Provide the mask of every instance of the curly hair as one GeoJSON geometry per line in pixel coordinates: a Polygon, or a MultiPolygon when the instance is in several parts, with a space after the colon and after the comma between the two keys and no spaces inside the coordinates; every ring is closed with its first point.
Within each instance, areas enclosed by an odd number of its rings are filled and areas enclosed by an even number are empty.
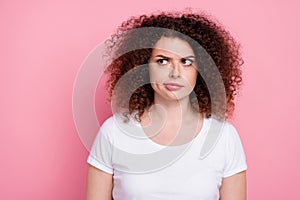
{"type": "Polygon", "coordinates": [[[243,61],[240,55],[240,46],[226,30],[218,23],[210,19],[208,15],[201,13],[188,13],[162,12],[158,14],[144,15],[136,17],[132,17],[120,26],[109,42],[109,54],[113,56],[113,60],[105,71],[110,75],[107,81],[107,88],[109,92],[110,100],[115,100],[115,107],[128,109],[128,114],[136,113],[134,117],[139,121],[142,114],[154,103],[154,92],[149,81],[148,63],[155,43],[162,37],[177,37],[188,42],[195,53],[199,73],[198,74],[194,91],[190,96],[192,106],[207,117],[211,117],[212,114],[222,118],[227,118],[232,116],[235,106],[234,99],[242,82],[241,71],[241,67],[243,61]],[[136,31],[144,28],[147,31],[136,31]],[[221,84],[218,80],[218,74],[220,78],[221,84]],[[218,71],[217,75],[214,68],[218,71]]]}

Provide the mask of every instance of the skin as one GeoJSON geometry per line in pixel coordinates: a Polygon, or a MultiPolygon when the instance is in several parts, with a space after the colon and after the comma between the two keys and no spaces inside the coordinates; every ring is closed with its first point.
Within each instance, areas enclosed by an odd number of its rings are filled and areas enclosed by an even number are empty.
{"type": "Polygon", "coordinates": [[[222,181],[222,185],[220,189],[220,200],[245,200],[247,199],[246,176],[246,171],[244,171],[223,179],[222,181]]]}
{"type": "Polygon", "coordinates": [[[113,176],[112,174],[109,174],[90,165],[88,167],[87,181],[86,188],[86,195],[85,199],[88,200],[112,200],[113,176]]]}
{"type": "Polygon", "coordinates": [[[172,38],[162,37],[156,44],[150,58],[150,67],[149,72],[151,84],[154,91],[154,104],[162,104],[165,106],[170,103],[174,103],[177,105],[177,101],[184,103],[184,105],[189,104],[189,95],[192,91],[195,85],[198,72],[195,65],[195,56],[192,49],[188,43],[178,38],[172,38]],[[181,86],[178,90],[173,90],[171,91],[165,86],[169,83],[175,83],[181,86]]]}
{"type": "MultiPolygon", "coordinates": [[[[201,129],[203,122],[203,115],[195,111],[191,106],[189,96],[195,85],[198,72],[196,68],[194,52],[188,43],[182,39],[176,38],[163,37],[155,44],[149,63],[149,72],[151,84],[154,91],[154,105],[149,108],[141,117],[141,124],[149,138],[158,144],[167,145],[180,145],[190,141],[201,129]]],[[[112,200],[113,176],[94,167],[89,164],[87,180],[86,200],[112,200]]],[[[245,171],[223,179],[220,191],[220,200],[246,200],[246,173],[245,171]]]]}
{"type": "Polygon", "coordinates": [[[203,120],[200,114],[195,111],[191,106],[189,96],[195,86],[198,72],[195,65],[195,56],[193,50],[187,42],[178,38],[173,38],[163,37],[157,41],[149,61],[149,72],[151,84],[154,91],[154,106],[147,110],[141,118],[141,123],[144,128],[145,133],[149,135],[154,142],[164,145],[179,145],[189,142],[198,133],[201,128],[203,120]],[[159,130],[155,136],[153,136],[153,130],[159,130]]]}

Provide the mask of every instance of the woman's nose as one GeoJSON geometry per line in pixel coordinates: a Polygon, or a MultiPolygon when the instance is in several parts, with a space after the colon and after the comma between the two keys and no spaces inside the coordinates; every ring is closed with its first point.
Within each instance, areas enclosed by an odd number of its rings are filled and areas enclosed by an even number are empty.
{"type": "Polygon", "coordinates": [[[171,64],[170,77],[173,78],[177,78],[181,76],[180,67],[180,63],[178,62],[172,62],[171,64]]]}

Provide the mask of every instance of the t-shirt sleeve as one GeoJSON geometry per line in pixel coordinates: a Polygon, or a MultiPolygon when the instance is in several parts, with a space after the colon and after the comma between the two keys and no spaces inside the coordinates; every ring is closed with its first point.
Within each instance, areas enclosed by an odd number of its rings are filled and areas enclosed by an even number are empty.
{"type": "Polygon", "coordinates": [[[107,119],[103,124],[99,130],[95,138],[89,155],[87,161],[89,164],[107,173],[112,174],[113,174],[112,157],[112,134],[113,134],[112,130],[113,128],[111,119],[107,119]]]}
{"type": "Polygon", "coordinates": [[[228,123],[227,131],[225,133],[226,146],[225,147],[225,154],[226,160],[224,169],[223,178],[225,178],[246,170],[247,168],[246,158],[242,144],[240,138],[236,129],[232,124],[228,123]]]}

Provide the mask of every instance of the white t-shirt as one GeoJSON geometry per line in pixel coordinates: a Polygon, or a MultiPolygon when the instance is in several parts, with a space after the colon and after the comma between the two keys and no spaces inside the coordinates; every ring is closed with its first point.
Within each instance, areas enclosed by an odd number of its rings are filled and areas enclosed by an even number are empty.
{"type": "Polygon", "coordinates": [[[101,127],[96,137],[89,156],[87,162],[97,168],[103,171],[113,175],[113,200],[120,200],[219,200],[219,190],[222,182],[222,178],[230,176],[247,169],[246,159],[240,139],[236,130],[230,122],[222,122],[222,127],[214,144],[211,148],[207,156],[200,158],[200,151],[206,140],[212,128],[212,124],[221,123],[217,120],[213,118],[204,118],[203,124],[201,129],[197,136],[190,142],[184,145],[176,146],[167,146],[161,145],[146,137],[139,123],[131,119],[128,123],[121,122],[115,115],[105,121],[101,127]]]}

